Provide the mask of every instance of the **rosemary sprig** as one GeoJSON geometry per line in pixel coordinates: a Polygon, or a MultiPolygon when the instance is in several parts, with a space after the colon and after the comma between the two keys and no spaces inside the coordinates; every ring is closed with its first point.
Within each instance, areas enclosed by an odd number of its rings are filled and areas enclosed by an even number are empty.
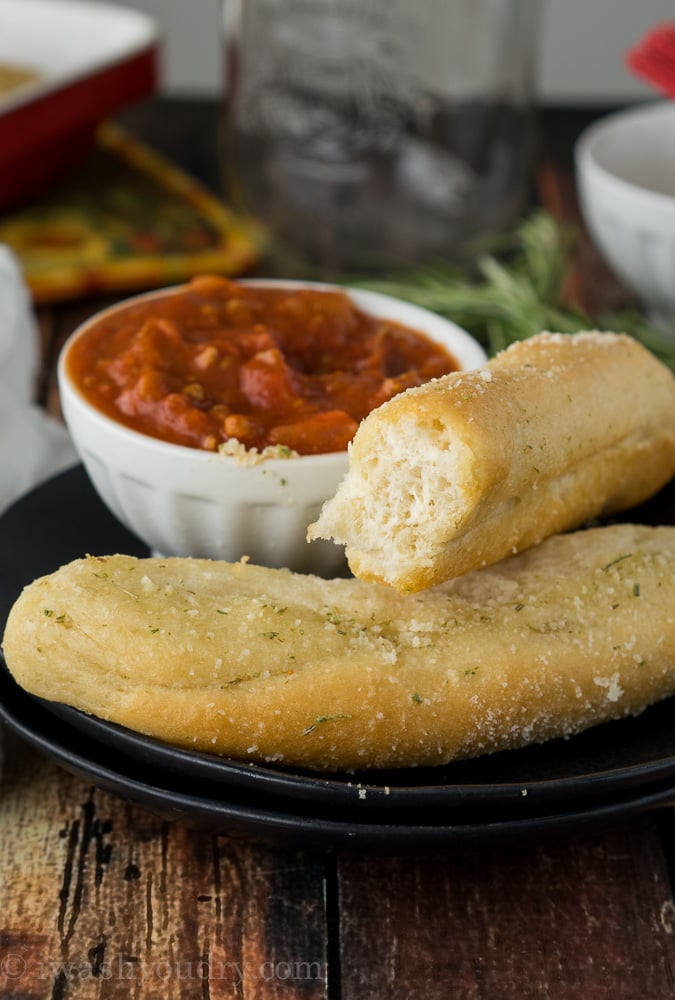
{"type": "Polygon", "coordinates": [[[574,245],[574,234],[563,227],[547,212],[540,210],[532,214],[515,230],[513,248],[500,254],[483,252],[477,260],[476,272],[472,277],[456,266],[440,261],[431,265],[400,272],[387,279],[351,277],[345,283],[382,292],[420,305],[451,319],[474,334],[492,355],[518,340],[526,339],[544,330],[567,333],[585,329],[611,330],[626,333],[636,338],[675,371],[675,324],[671,335],[651,326],[637,309],[591,316],[570,308],[564,299],[564,283],[574,245]]]}

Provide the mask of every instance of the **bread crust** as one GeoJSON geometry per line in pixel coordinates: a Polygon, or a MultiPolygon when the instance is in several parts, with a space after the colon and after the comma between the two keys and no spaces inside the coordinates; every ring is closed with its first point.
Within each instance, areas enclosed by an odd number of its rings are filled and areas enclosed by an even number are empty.
{"type": "Polygon", "coordinates": [[[410,592],[426,588],[539,543],[549,535],[578,527],[591,518],[634,507],[659,490],[675,473],[675,376],[648,351],[628,336],[587,332],[574,335],[543,334],[511,346],[478,371],[450,375],[403,393],[371,413],[359,428],[351,449],[349,470],[335,497],[328,501],[308,538],[331,538],[344,545],[354,575],[410,592]]]}
{"type": "Polygon", "coordinates": [[[327,580],[248,565],[181,559],[137,559],[122,555],[80,559],[29,585],[12,608],[4,636],[4,656],[18,683],[35,695],[67,704],[175,745],[254,761],[331,770],[432,765],[572,734],[602,721],[633,713],[675,692],[675,528],[616,525],[552,538],[527,552],[420,594],[406,595],[354,579],[327,580]]]}

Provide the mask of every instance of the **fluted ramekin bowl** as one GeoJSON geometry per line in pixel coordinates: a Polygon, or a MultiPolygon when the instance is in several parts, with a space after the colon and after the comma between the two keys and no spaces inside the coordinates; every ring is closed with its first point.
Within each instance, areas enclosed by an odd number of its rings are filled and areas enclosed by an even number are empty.
{"type": "Polygon", "coordinates": [[[609,114],[589,126],[577,140],[575,150],[577,185],[581,209],[591,237],[608,265],[626,287],[635,294],[654,323],[672,333],[675,328],[675,101],[657,101],[609,114]]]}
{"type": "MultiPolygon", "coordinates": [[[[159,290],[128,299],[90,317],[69,337],[59,357],[58,380],[63,414],[77,452],[99,496],[119,520],[157,554],[209,558],[236,561],[244,557],[257,564],[331,576],[347,570],[343,549],[329,542],[306,542],[307,526],[316,520],[324,502],[334,494],[349,465],[346,451],[315,455],[268,458],[251,466],[225,454],[169,443],[129,428],[103,413],[85,398],[69,370],[69,353],[74,343],[103,317],[109,318],[130,304],[170,295],[181,288],[159,290]]],[[[478,342],[459,326],[424,309],[378,293],[354,289],[342,289],[363,312],[407,325],[446,347],[462,371],[482,365],[487,357],[478,342]]],[[[245,283],[272,287],[333,289],[337,286],[261,279],[245,283]]]]}

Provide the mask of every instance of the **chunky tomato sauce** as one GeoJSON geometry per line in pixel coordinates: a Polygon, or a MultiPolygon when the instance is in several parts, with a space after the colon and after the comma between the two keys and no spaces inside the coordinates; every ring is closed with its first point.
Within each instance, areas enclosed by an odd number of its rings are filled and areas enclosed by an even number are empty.
{"type": "Polygon", "coordinates": [[[68,357],[69,373],[89,401],[112,418],[136,430],[173,443],[215,451],[234,438],[248,449],[276,446],[306,455],[344,450],[364,415],[402,390],[458,368],[448,352],[418,332],[360,311],[342,291],[272,289],[244,285],[216,276],[197,277],[178,292],[134,304],[101,319],[75,341],[68,357]]]}

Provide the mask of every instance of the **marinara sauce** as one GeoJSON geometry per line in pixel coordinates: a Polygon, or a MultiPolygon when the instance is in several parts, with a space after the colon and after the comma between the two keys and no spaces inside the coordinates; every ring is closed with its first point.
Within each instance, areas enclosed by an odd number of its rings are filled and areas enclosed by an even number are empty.
{"type": "Polygon", "coordinates": [[[281,455],[288,449],[303,455],[343,451],[367,413],[399,392],[456,369],[458,364],[446,350],[419,332],[362,312],[343,291],[294,290],[246,285],[215,276],[203,276],[164,296],[139,301],[98,320],[74,342],[68,358],[69,374],[92,405],[132,429],[174,443],[215,452],[233,438],[249,450],[277,446],[281,455]]]}

